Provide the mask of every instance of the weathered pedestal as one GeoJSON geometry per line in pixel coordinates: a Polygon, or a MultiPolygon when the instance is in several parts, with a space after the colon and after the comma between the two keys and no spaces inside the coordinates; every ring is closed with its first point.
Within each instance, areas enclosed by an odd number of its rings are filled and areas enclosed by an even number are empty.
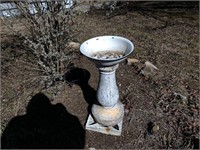
{"type": "Polygon", "coordinates": [[[92,112],[88,117],[86,124],[86,129],[99,132],[106,134],[117,135],[121,135],[122,129],[122,125],[124,113],[124,108],[123,104],[119,101],[119,91],[116,82],[116,77],[115,72],[118,67],[120,62],[124,60],[134,49],[132,42],[127,39],[121,37],[115,36],[101,36],[99,37],[93,38],[86,41],[82,44],[80,49],[82,54],[89,58],[89,59],[95,63],[99,71],[99,81],[97,91],[97,103],[93,104],[91,111],[92,112]],[[94,54],[98,53],[99,54],[105,54],[105,52],[120,54],[122,54],[121,57],[113,58],[101,57],[103,58],[94,57],[94,54]]]}
{"type": "Polygon", "coordinates": [[[122,122],[124,114],[124,108],[120,101],[119,100],[119,91],[116,82],[115,72],[118,67],[118,63],[117,65],[106,67],[96,66],[99,70],[99,82],[97,92],[97,99],[99,104],[94,104],[92,107],[92,115],[89,116],[86,126],[86,129],[101,132],[106,134],[121,135],[122,126],[122,122]]]}

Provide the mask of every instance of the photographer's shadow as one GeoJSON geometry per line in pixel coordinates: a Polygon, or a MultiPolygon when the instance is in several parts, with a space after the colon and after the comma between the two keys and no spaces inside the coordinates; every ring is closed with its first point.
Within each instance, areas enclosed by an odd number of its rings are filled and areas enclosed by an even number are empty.
{"type": "Polygon", "coordinates": [[[49,99],[43,93],[38,93],[31,99],[27,107],[27,111],[26,115],[14,117],[8,124],[3,133],[1,138],[1,142],[2,148],[8,149],[10,148],[15,149],[19,149],[23,148],[28,149],[33,149],[37,148],[42,149],[42,148],[49,149],[83,149],[85,142],[85,131],[81,124],[80,125],[79,119],[75,116],[70,114],[62,104],[58,104],[54,105],[51,104],[49,99]]]}

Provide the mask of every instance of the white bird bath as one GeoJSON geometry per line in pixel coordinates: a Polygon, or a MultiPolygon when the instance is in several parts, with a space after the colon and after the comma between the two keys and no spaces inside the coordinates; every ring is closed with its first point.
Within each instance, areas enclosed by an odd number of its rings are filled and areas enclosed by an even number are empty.
{"type": "Polygon", "coordinates": [[[133,51],[134,47],[133,43],[127,39],[122,37],[116,36],[100,36],[88,40],[81,44],[80,49],[81,53],[95,63],[96,66],[99,70],[99,81],[97,91],[97,103],[93,105],[91,110],[92,114],[90,114],[86,123],[86,129],[112,135],[121,135],[122,128],[122,124],[124,113],[124,108],[123,104],[119,101],[119,91],[116,82],[115,72],[118,67],[120,62],[126,59],[129,54],[133,51]]]}

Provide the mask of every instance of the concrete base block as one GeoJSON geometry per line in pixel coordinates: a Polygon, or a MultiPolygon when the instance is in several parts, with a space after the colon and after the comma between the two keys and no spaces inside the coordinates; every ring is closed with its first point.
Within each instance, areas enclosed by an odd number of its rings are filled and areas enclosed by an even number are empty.
{"type": "Polygon", "coordinates": [[[88,131],[89,130],[102,133],[105,134],[120,136],[122,131],[122,126],[123,120],[119,121],[121,122],[114,126],[104,126],[96,122],[93,118],[91,114],[89,114],[85,127],[88,131]]]}

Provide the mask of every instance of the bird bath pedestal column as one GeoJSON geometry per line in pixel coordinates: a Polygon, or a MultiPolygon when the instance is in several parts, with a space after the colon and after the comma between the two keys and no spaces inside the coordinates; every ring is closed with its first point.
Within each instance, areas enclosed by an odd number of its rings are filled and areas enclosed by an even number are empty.
{"type": "Polygon", "coordinates": [[[97,91],[97,100],[95,104],[93,104],[91,111],[92,113],[90,114],[86,123],[86,129],[99,132],[106,134],[117,135],[121,135],[122,128],[122,124],[124,113],[124,108],[123,104],[119,101],[119,91],[116,82],[115,72],[118,67],[120,62],[127,58],[128,55],[133,51],[134,47],[131,41],[122,37],[116,36],[99,36],[101,37],[96,37],[88,40],[81,44],[80,50],[82,54],[88,58],[93,62],[94,62],[99,71],[99,81],[97,91]]]}

